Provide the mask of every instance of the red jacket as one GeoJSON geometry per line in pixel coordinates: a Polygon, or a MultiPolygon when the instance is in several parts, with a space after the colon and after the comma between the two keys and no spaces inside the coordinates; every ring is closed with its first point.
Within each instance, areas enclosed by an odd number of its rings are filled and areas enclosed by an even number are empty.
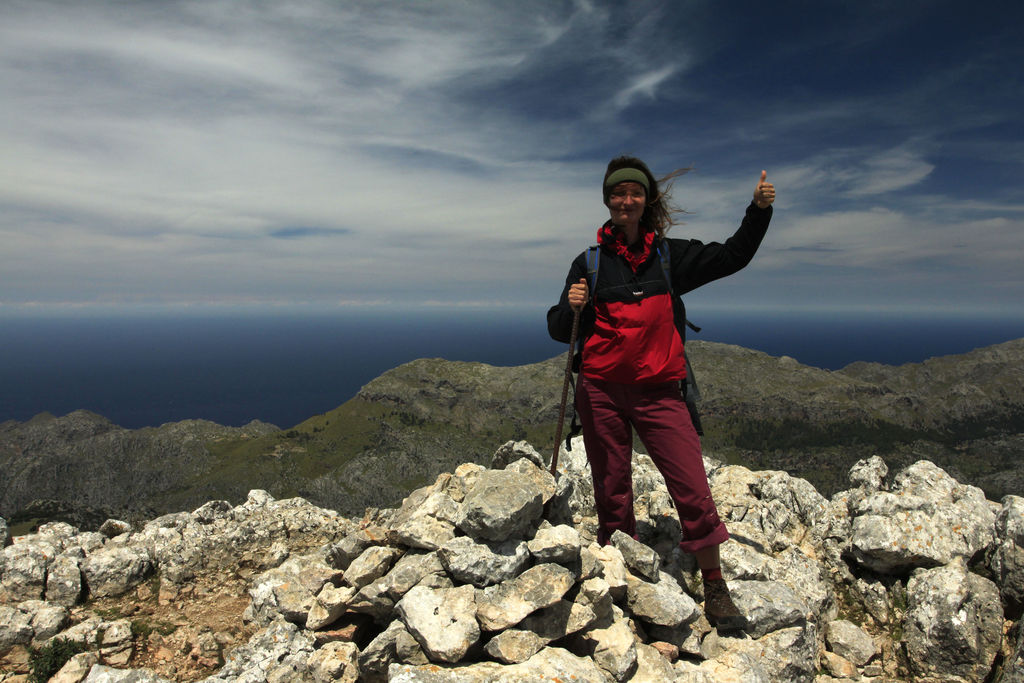
{"type": "MultiPolygon", "coordinates": [[[[669,251],[672,288],[668,286],[657,251],[657,239],[646,260],[634,271],[624,258],[607,246],[602,245],[596,288],[581,315],[580,335],[584,339],[582,372],[590,377],[621,383],[656,383],[681,380],[685,377],[684,345],[685,333],[685,310],[679,296],[710,282],[738,271],[750,262],[764,237],[772,214],[771,206],[762,210],[751,203],[739,228],[725,243],[703,243],[697,240],[665,239],[661,245],[669,251]]],[[[584,251],[573,261],[559,302],[547,312],[548,327],[551,338],[565,343],[569,341],[573,314],[567,298],[569,286],[587,278],[587,255],[584,251]]]]}

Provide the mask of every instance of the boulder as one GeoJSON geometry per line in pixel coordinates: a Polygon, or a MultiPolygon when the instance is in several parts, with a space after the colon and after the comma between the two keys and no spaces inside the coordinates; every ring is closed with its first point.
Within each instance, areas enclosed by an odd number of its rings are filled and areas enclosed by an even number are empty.
{"type": "Polygon", "coordinates": [[[58,546],[40,537],[36,537],[5,547],[0,558],[0,602],[18,602],[23,600],[40,599],[44,597],[48,566],[58,552],[58,546]]]}
{"type": "Polygon", "coordinates": [[[370,584],[386,574],[402,553],[399,549],[382,546],[369,546],[356,559],[352,561],[343,574],[343,579],[346,584],[358,589],[370,584]]]}
{"type": "Polygon", "coordinates": [[[564,524],[560,525],[540,528],[532,539],[526,543],[530,554],[537,563],[546,563],[550,562],[567,565],[575,562],[580,559],[581,541],[579,533],[571,526],[564,524]]]}
{"type": "Polygon", "coordinates": [[[681,589],[676,581],[663,571],[656,583],[646,582],[631,576],[627,578],[627,588],[626,603],[633,615],[650,624],[669,627],[675,627],[691,623],[700,617],[701,612],[692,598],[681,589]]]}
{"type": "Polygon", "coordinates": [[[553,605],[559,601],[574,583],[573,576],[569,570],[559,565],[549,563],[535,566],[527,570],[515,578],[484,589],[477,598],[477,618],[482,628],[487,631],[499,631],[515,625],[532,612],[553,605]]]}
{"type": "Polygon", "coordinates": [[[477,539],[496,541],[523,538],[530,527],[538,521],[543,509],[543,497],[529,476],[510,470],[488,470],[481,473],[467,492],[458,512],[455,524],[466,534],[477,539]]]}
{"type": "Polygon", "coordinates": [[[354,643],[340,642],[331,642],[316,650],[310,658],[307,664],[310,675],[315,683],[355,683],[359,680],[358,657],[358,648],[354,643]]]}
{"type": "Polygon", "coordinates": [[[87,555],[81,565],[81,572],[89,594],[94,598],[119,596],[146,580],[154,572],[156,565],[147,548],[133,545],[105,547],[87,555]]]}
{"type": "Polygon", "coordinates": [[[657,582],[661,564],[661,559],[656,551],[617,529],[612,535],[610,540],[612,545],[620,552],[627,567],[640,576],[649,581],[657,582]]]}
{"type": "Polygon", "coordinates": [[[750,622],[746,632],[755,639],[763,637],[772,632],[795,626],[800,626],[814,618],[806,602],[800,599],[794,591],[781,583],[764,581],[730,581],[729,586],[733,601],[750,622]]]}
{"type": "Polygon", "coordinates": [[[490,468],[496,470],[504,469],[509,465],[521,459],[526,459],[537,467],[542,469],[546,467],[544,459],[530,443],[521,440],[507,442],[497,449],[491,459],[490,468]]]}
{"type": "Polygon", "coordinates": [[[1001,596],[1007,607],[1008,616],[1019,619],[1024,611],[1024,497],[1011,495],[1003,498],[1002,505],[996,517],[995,529],[996,539],[989,551],[987,561],[992,573],[998,584],[1001,596]]]}
{"type": "Polygon", "coordinates": [[[957,676],[966,681],[984,681],[988,675],[1002,640],[1002,612],[998,588],[988,579],[969,572],[962,560],[957,560],[944,567],[916,570],[907,584],[907,610],[904,622],[904,640],[911,669],[920,676],[957,676]]]}
{"type": "Polygon", "coordinates": [[[858,626],[847,620],[835,620],[828,623],[825,636],[830,651],[850,662],[857,667],[861,667],[868,663],[877,653],[878,649],[871,637],[858,626]]]}
{"type": "Polygon", "coordinates": [[[458,662],[479,639],[481,631],[476,618],[477,606],[475,588],[467,585],[449,589],[434,590],[418,586],[411,589],[396,605],[397,612],[409,633],[413,636],[432,661],[458,662]]]}
{"type": "Polygon", "coordinates": [[[852,520],[850,554],[856,562],[876,572],[892,574],[907,573],[918,567],[934,567],[947,564],[957,558],[969,559],[977,552],[986,548],[994,539],[995,516],[979,488],[961,484],[929,461],[919,461],[896,475],[890,491],[877,491],[856,502],[851,514],[852,520]]]}
{"type": "Polygon", "coordinates": [[[437,550],[437,556],[445,569],[452,578],[459,582],[472,584],[481,588],[510,579],[522,572],[530,560],[530,554],[525,541],[514,539],[502,542],[479,542],[466,536],[452,538],[437,550]]]}
{"type": "Polygon", "coordinates": [[[577,656],[561,648],[548,647],[542,650],[524,662],[511,665],[504,665],[493,662],[485,662],[469,665],[446,667],[393,664],[390,668],[387,680],[391,683],[492,683],[499,681],[510,683],[527,683],[535,681],[577,681],[581,683],[609,683],[610,679],[591,659],[577,656]]]}

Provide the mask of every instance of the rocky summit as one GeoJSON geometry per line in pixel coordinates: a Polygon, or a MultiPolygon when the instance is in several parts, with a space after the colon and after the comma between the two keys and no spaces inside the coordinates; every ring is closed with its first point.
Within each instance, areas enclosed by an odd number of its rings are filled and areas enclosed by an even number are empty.
{"type": "Polygon", "coordinates": [[[893,473],[878,456],[860,460],[848,471],[847,486],[827,499],[806,481],[780,471],[758,471],[706,459],[712,490],[733,537],[722,548],[723,572],[750,624],[744,634],[720,634],[703,618],[701,581],[692,557],[678,551],[679,523],[662,479],[646,455],[634,454],[638,539],[618,533],[603,547],[595,543],[596,515],[583,443],[561,452],[556,478],[528,442],[502,445],[487,467],[467,462],[415,491],[398,508],[369,510],[353,519],[298,498],[279,500],[257,489],[240,506],[213,500],[194,510],[161,516],[136,527],[114,519],[89,532],[56,521],[14,540],[0,521],[0,681],[104,682],[223,681],[393,681],[397,682],[530,681],[654,682],[905,681],[1024,682],[1024,498],[1010,494],[997,503],[923,459],[893,473]]]}

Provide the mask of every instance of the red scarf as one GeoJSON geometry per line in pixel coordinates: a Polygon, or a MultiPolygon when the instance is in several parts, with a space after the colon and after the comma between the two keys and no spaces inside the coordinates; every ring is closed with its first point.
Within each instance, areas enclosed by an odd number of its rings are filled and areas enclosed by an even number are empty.
{"type": "Polygon", "coordinates": [[[654,236],[653,230],[644,232],[641,239],[633,249],[626,243],[624,233],[609,222],[600,228],[597,233],[598,244],[608,246],[625,259],[635,274],[638,269],[648,258],[651,252],[654,236]]]}

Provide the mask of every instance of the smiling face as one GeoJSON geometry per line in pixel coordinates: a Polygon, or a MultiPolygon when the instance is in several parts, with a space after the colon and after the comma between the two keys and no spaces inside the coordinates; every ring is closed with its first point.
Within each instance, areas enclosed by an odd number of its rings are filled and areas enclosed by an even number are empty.
{"type": "Polygon", "coordinates": [[[609,194],[607,205],[609,209],[612,223],[620,226],[636,228],[638,225],[646,205],[646,193],[644,187],[639,183],[631,181],[627,181],[616,184],[609,194]]]}

